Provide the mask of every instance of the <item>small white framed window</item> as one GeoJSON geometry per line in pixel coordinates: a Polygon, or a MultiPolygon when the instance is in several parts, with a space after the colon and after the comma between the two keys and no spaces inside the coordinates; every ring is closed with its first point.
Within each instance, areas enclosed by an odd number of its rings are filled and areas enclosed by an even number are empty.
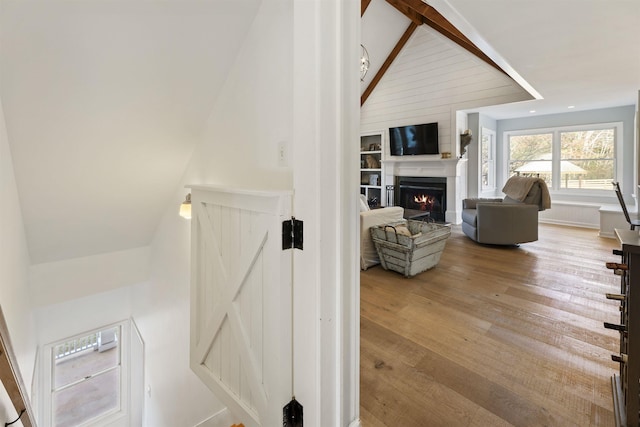
{"type": "Polygon", "coordinates": [[[496,188],[496,163],[495,159],[496,153],[496,135],[495,131],[485,128],[481,128],[480,149],[480,172],[481,170],[480,191],[483,193],[495,192],[496,188]]]}
{"type": "Polygon", "coordinates": [[[69,427],[95,425],[108,422],[125,415],[127,408],[129,383],[127,366],[128,362],[129,322],[125,321],[115,324],[109,325],[58,341],[45,346],[42,354],[45,359],[43,425],[56,427],[61,426],[69,427]]]}

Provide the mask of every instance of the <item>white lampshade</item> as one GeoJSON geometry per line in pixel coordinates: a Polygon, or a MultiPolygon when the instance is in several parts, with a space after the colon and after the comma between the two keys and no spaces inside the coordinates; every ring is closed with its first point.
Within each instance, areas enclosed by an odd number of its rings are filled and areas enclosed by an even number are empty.
{"type": "Polygon", "coordinates": [[[191,219],[191,195],[189,192],[186,197],[184,202],[180,205],[179,215],[184,218],[187,219],[191,219]]]}

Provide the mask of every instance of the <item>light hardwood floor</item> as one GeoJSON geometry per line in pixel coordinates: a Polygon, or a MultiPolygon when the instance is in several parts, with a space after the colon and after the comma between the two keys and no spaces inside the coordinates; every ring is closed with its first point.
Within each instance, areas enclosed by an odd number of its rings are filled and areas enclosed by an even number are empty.
{"type": "Polygon", "coordinates": [[[363,427],[468,426],[614,426],[610,378],[619,366],[609,358],[619,345],[619,333],[603,329],[603,321],[619,323],[619,304],[605,299],[605,292],[620,292],[620,279],[605,268],[605,261],[620,261],[611,251],[618,248],[617,240],[598,238],[596,230],[540,225],[540,241],[509,248],[478,245],[464,236],[458,226],[454,226],[441,260],[435,268],[410,279],[377,266],[361,273],[361,418],[363,427]]]}

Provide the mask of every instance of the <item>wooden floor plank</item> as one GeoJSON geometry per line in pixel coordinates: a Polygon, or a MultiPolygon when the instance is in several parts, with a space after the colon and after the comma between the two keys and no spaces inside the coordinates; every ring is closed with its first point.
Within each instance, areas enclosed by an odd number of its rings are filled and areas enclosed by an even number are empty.
{"type": "MultiPolygon", "coordinates": [[[[361,357],[361,363],[374,368],[377,373],[377,382],[393,389],[403,398],[381,416],[388,425],[418,425],[423,422],[423,418],[427,415],[432,425],[454,425],[468,424],[476,415],[478,409],[477,405],[436,381],[428,371],[411,365],[413,360],[398,355],[393,347],[387,347],[389,340],[384,337],[395,335],[374,325],[369,322],[371,338],[367,343],[361,357]],[[394,424],[401,415],[410,419],[411,424],[394,424]],[[409,417],[403,413],[410,411],[412,407],[418,407],[418,414],[413,414],[409,417]],[[411,377],[411,382],[405,379],[411,377]]],[[[421,364],[427,354],[434,355],[414,343],[396,335],[393,341],[404,342],[403,347],[405,351],[415,354],[422,354],[419,361],[421,364]]]]}
{"type": "Polygon", "coordinates": [[[604,267],[604,262],[620,260],[610,252],[619,246],[615,240],[599,238],[594,230],[541,225],[539,241],[510,248],[480,245],[470,241],[455,225],[438,267],[409,279],[375,266],[361,274],[361,418],[363,427],[396,426],[480,426],[489,425],[544,426],[614,426],[610,378],[618,367],[609,357],[618,347],[618,334],[602,327],[602,321],[615,322],[619,317],[618,304],[605,300],[604,293],[619,291],[619,278],[604,267]]]}

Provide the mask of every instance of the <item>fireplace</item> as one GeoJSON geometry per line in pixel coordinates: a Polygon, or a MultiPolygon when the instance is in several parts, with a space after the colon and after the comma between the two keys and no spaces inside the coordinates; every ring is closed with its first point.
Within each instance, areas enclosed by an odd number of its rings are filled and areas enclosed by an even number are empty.
{"type": "Polygon", "coordinates": [[[406,212],[405,216],[410,217],[423,218],[428,217],[433,220],[439,222],[445,222],[447,185],[447,179],[444,177],[413,177],[395,176],[394,201],[395,205],[403,207],[406,212]]]}
{"type": "MultiPolygon", "coordinates": [[[[433,214],[441,219],[443,215],[445,223],[461,224],[462,202],[467,196],[467,159],[450,158],[442,159],[428,156],[424,159],[405,158],[410,156],[393,158],[383,161],[385,177],[384,181],[387,185],[386,200],[386,206],[397,205],[405,205],[406,203],[401,201],[400,180],[410,182],[413,187],[425,186],[437,190],[442,188],[442,199],[439,204],[439,215],[433,214]],[[422,182],[425,177],[427,182],[422,182]]],[[[410,213],[404,216],[410,217],[410,213]]]]}

